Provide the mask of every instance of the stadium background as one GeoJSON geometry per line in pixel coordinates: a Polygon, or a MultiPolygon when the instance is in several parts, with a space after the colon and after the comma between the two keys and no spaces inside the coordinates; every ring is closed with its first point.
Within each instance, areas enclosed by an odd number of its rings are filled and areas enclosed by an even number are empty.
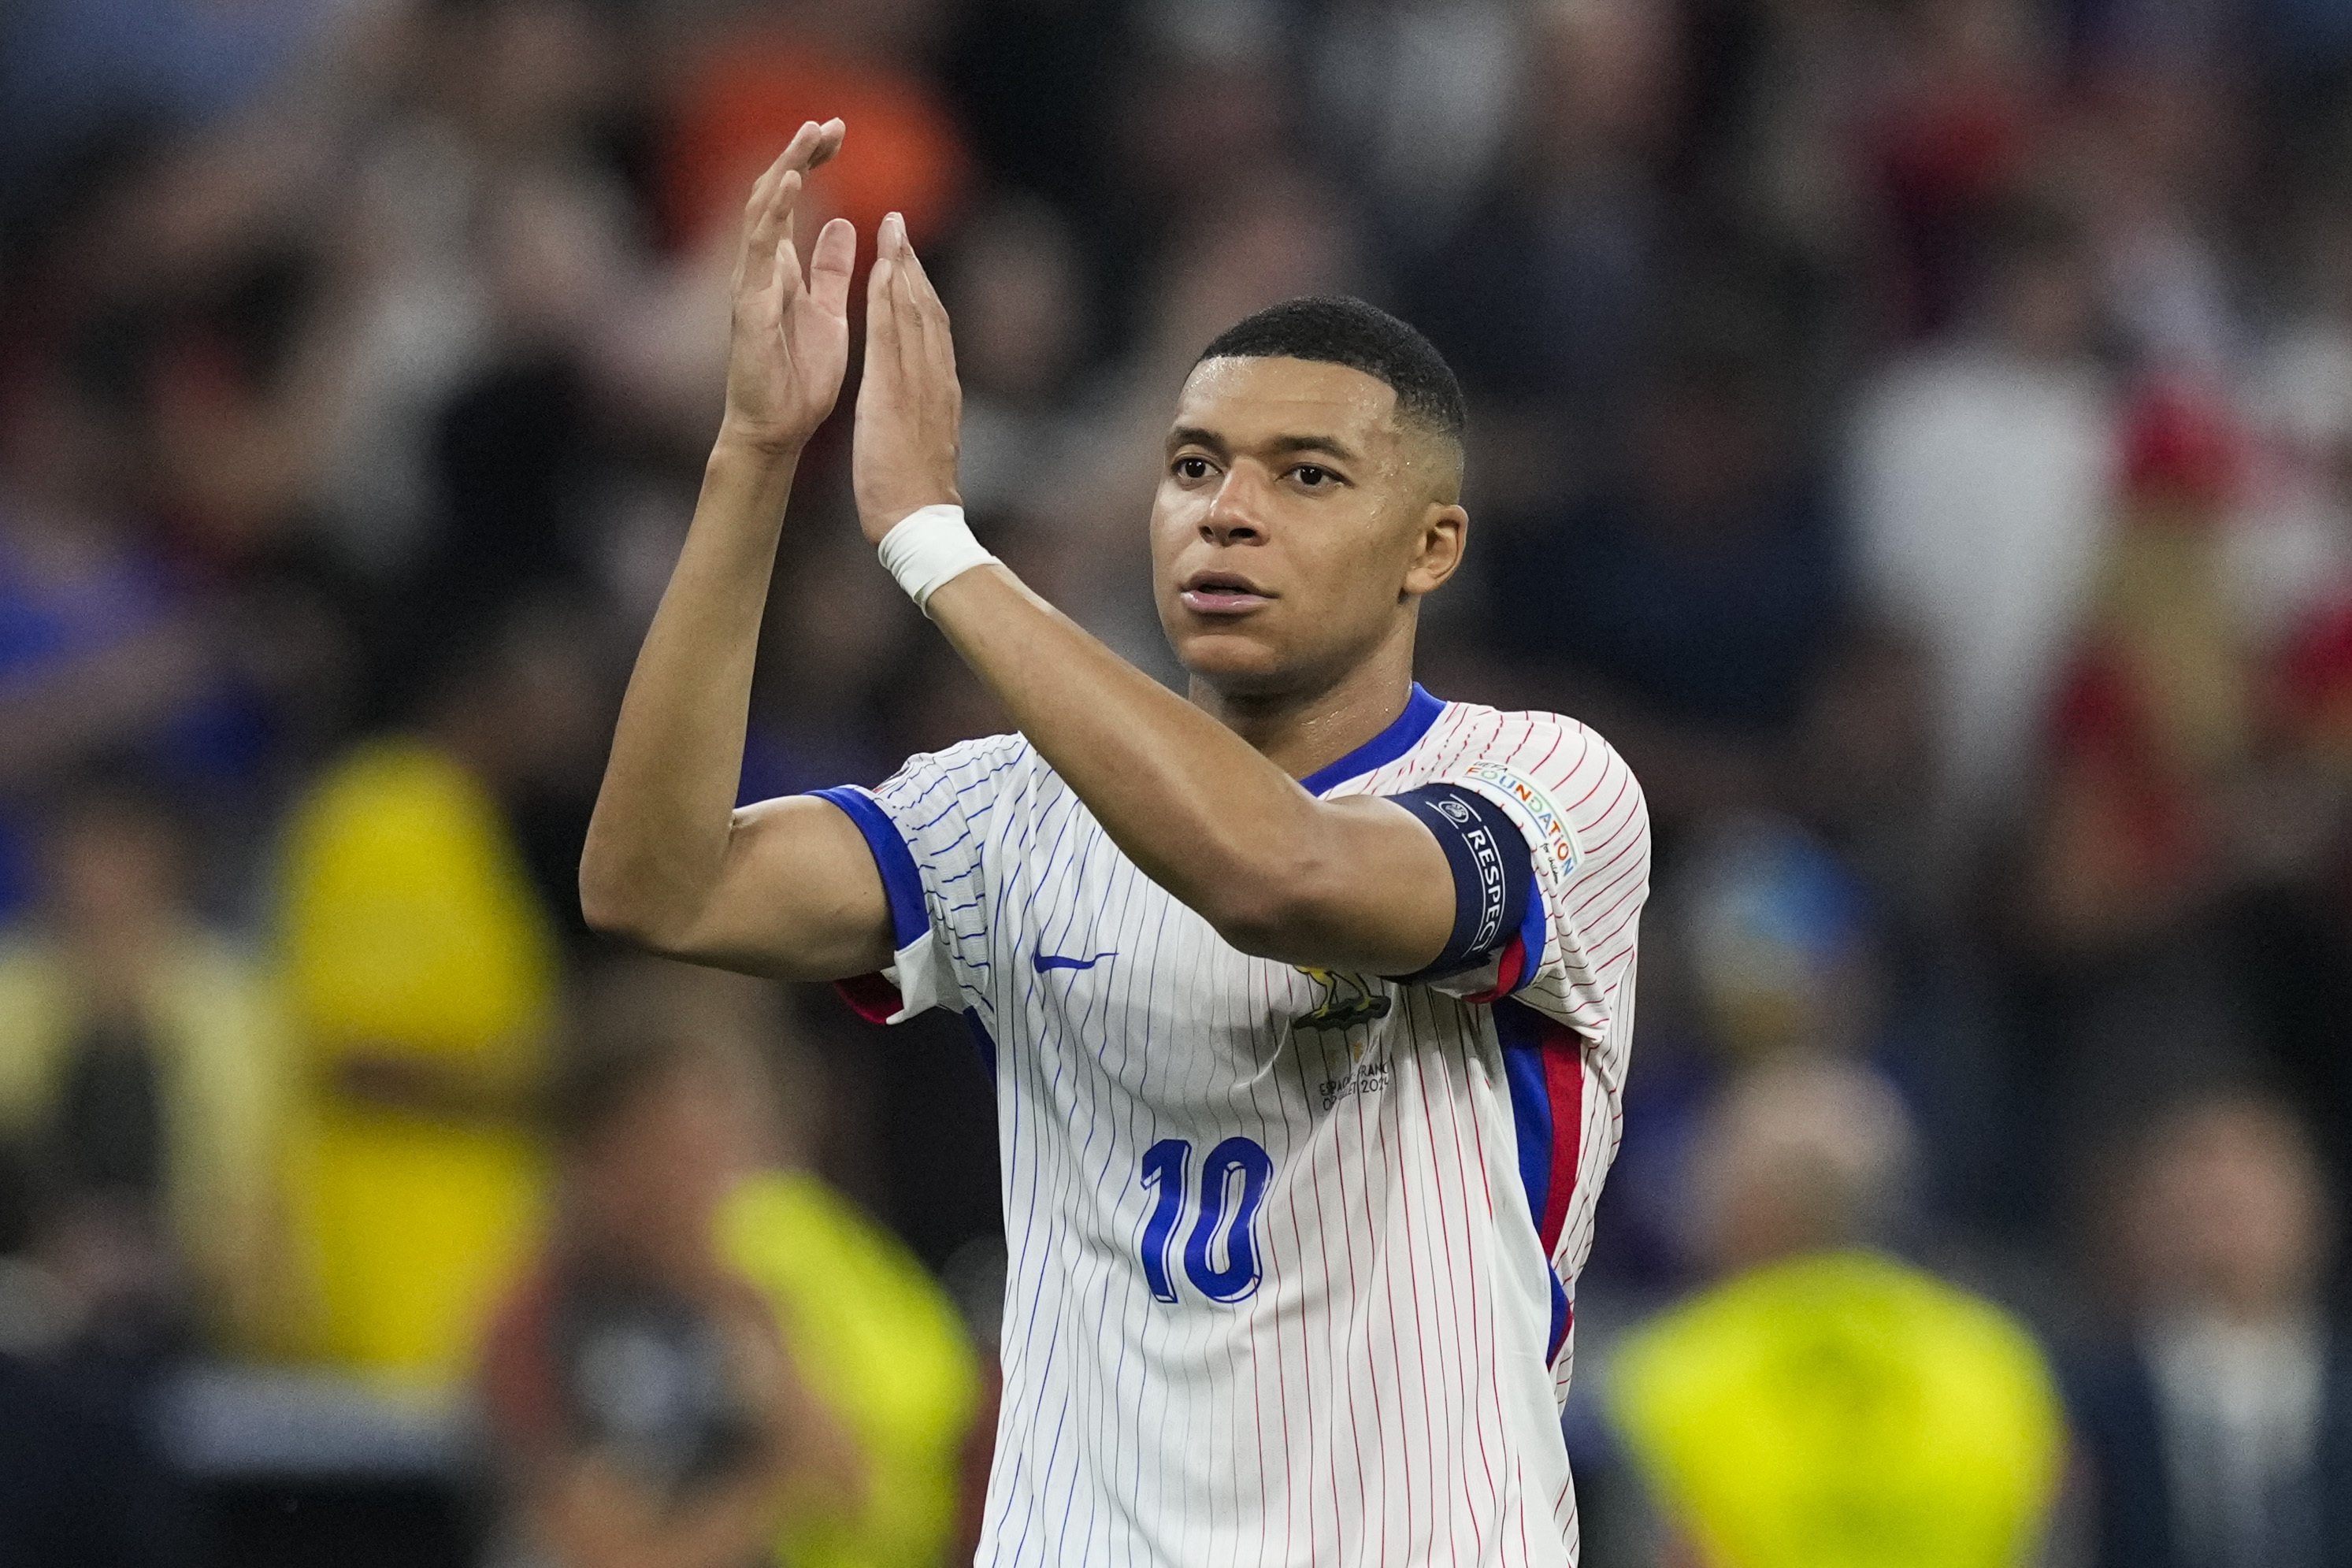
{"type": "MultiPolygon", "coordinates": [[[[2352,1543],[2305,1497],[2352,1410],[2343,1375],[2211,1429],[2298,1433],[2195,1519],[2119,1479],[2115,1371],[2206,1319],[2235,1323],[2254,1369],[2294,1364],[2330,1316],[2352,1076],[2352,8],[2318,0],[24,0],[0,15],[0,1531],[89,1513],[141,1521],[84,1561],[455,1563],[499,1534],[494,1465],[467,1398],[480,1322],[551,1204],[530,1086],[580,1051],[588,1020],[683,982],[625,967],[580,925],[572,875],[620,684],[683,529],[717,410],[732,225],[749,179],[803,117],[845,116],[849,146],[810,198],[860,228],[902,208],[954,311],[966,397],[964,497],[983,538],[1045,594],[1148,669],[1173,675],[1150,610],[1140,528],[1168,400],[1198,346],[1250,308],[1300,293],[1358,292],[1423,327],[1471,393],[1471,567],[1426,612],[1422,678],[1438,695],[1577,714],[1617,743],[1648,788],[1660,844],[1625,1138],[1580,1302],[1581,1394],[1570,1419],[1595,1568],[1661,1561],[1654,1492],[1602,1401],[1613,1343],[1663,1305],[1772,1249],[1724,1191],[1835,1188],[1839,1224],[2012,1313],[2071,1400],[2072,1456],[2045,1550],[2055,1562],[2127,1561],[2132,1531],[2202,1531],[2200,1562],[2342,1563],[2352,1543]],[[438,1155],[369,1144],[359,1105],[431,1131],[452,1082],[476,1093],[438,1155]],[[1796,1082],[1801,1110],[1741,1145],[1738,1097],[1796,1082]],[[372,1207],[449,1213],[424,1252],[388,1242],[372,1207]]],[[[785,1090],[772,1146],[895,1231],[988,1341],[1001,1270],[989,1092],[955,1027],[931,1019],[883,1038],[819,989],[729,1000],[785,1090]]],[[[773,594],[745,770],[747,797],[881,778],[901,756],[1000,726],[989,701],[869,560],[848,501],[845,413],[803,462],[773,594]]]]}

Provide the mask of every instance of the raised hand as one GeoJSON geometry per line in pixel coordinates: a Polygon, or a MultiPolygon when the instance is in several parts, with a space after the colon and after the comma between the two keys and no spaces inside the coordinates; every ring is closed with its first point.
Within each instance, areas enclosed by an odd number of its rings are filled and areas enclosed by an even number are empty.
{"type": "Polygon", "coordinates": [[[876,544],[901,519],[927,504],[961,502],[956,486],[961,401],[948,315],[907,237],[902,216],[888,214],[877,232],[877,258],[869,275],[866,351],[857,403],[853,451],[853,478],[862,530],[876,544]]]}
{"type": "Polygon", "coordinates": [[[845,370],[847,341],[846,299],[855,257],[855,228],[844,218],[826,223],[812,248],[805,274],[793,242],[793,214],[805,174],[841,150],[845,128],[837,118],[824,123],[806,122],[756,183],[747,205],[744,238],[733,280],[731,343],[722,438],[777,455],[797,453],[834,408],[845,370]]]}

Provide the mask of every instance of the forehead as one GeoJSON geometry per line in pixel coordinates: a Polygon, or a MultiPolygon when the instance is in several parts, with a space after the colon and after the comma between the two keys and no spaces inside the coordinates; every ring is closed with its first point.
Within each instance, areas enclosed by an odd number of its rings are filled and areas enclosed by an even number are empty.
{"type": "Polygon", "coordinates": [[[1395,391],[1377,378],[1347,366],[1284,357],[1216,358],[1196,364],[1180,392],[1172,424],[1213,432],[1236,447],[1246,447],[1262,439],[1312,435],[1332,436],[1359,445],[1398,434],[1395,391]]]}

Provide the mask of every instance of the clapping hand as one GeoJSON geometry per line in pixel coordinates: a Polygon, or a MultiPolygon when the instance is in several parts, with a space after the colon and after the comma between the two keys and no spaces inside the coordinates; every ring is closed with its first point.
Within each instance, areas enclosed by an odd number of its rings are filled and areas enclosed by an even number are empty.
{"type": "Polygon", "coordinates": [[[926,505],[961,502],[956,485],[961,399],[947,313],[908,241],[902,217],[895,212],[885,218],[877,234],[877,256],[869,277],[866,350],[857,404],[853,455],[854,484],[862,532],[876,544],[901,519],[926,505]]]}
{"type": "Polygon", "coordinates": [[[836,120],[805,123],[755,185],[747,206],[742,248],[732,281],[732,331],[721,442],[737,442],[771,455],[795,455],[834,408],[845,370],[848,332],[846,304],[856,250],[854,228],[839,217],[825,224],[811,250],[805,272],[793,242],[793,214],[806,172],[835,156],[844,143],[845,125],[836,120]]]}

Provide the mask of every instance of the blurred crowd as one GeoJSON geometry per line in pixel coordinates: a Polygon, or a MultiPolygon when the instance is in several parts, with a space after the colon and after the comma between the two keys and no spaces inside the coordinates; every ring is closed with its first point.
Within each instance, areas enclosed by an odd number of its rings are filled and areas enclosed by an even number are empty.
{"type": "MultiPolygon", "coordinates": [[[[199,1480],[233,1464],[161,1416],[191,1367],[305,1368],[384,1407],[473,1410],[456,1471],[499,1500],[389,1562],[937,1563],[971,1546],[1001,1278],[989,1089],[951,1027],[872,1032],[830,998],[626,960],[584,931],[572,875],[620,685],[681,538],[719,404],[734,228],[749,181],[804,118],[845,117],[849,143],[808,198],[860,230],[901,209],[954,312],[966,402],[962,494],[982,538],[1037,588],[1147,670],[1175,678],[1150,609],[1143,528],[1169,399],[1200,345],[1252,308],[1302,293],[1359,293],[1426,329],[1471,394],[1471,570],[1426,610],[1421,677],[1438,695],[1572,713],[1612,739],[1648,788],[1659,850],[1624,1144],[1580,1301],[1586,1386],[1570,1417],[1593,1564],[2079,1563],[2283,1568],[2352,1563],[2352,1343],[2336,1325],[2352,1120],[2352,6],[2302,0],[18,0],[0,26],[0,1561],[236,1562],[199,1480]]],[[[803,462],[773,591],[743,775],[745,799],[884,777],[904,755],[1003,727],[991,701],[869,560],[847,497],[845,417],[803,462]]]]}

